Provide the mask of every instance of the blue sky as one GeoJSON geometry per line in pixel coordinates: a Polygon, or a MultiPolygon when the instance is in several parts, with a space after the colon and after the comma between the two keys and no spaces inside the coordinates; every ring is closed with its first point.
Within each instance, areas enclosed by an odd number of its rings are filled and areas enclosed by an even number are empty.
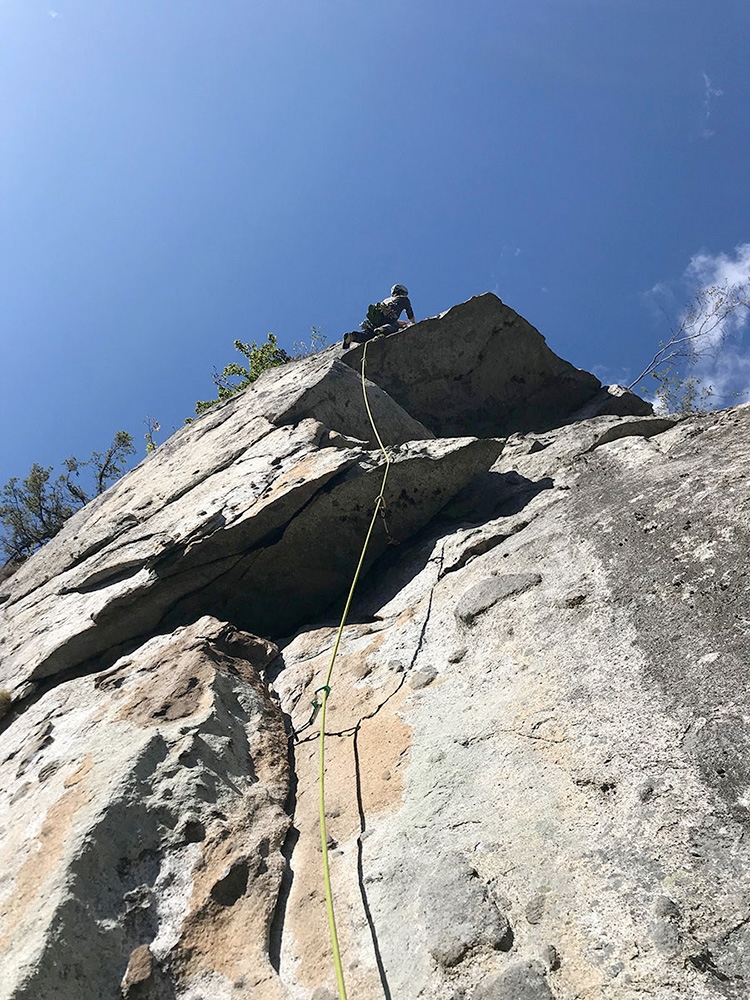
{"type": "MultiPolygon", "coordinates": [[[[535,325],[559,355],[611,382],[634,378],[666,332],[657,303],[676,315],[699,281],[750,272],[750,68],[750,5],[744,0],[724,0],[718,7],[694,0],[410,0],[409,4],[373,0],[0,0],[0,350],[0,481],[25,474],[33,460],[48,465],[104,447],[119,427],[132,432],[141,452],[147,414],[162,422],[161,441],[212,392],[211,370],[235,359],[232,339],[257,340],[274,330],[283,346],[308,338],[313,323],[334,341],[397,281],[408,284],[418,318],[436,313],[479,292],[492,290],[535,325]]],[[[740,325],[732,348],[750,383],[740,325]]]]}

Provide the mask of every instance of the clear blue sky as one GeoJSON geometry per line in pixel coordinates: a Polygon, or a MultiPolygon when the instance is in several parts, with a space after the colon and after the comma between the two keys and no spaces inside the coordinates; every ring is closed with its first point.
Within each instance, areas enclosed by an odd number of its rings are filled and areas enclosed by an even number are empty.
{"type": "Polygon", "coordinates": [[[25,474],[32,461],[51,464],[104,447],[119,427],[133,432],[141,453],[146,414],[161,420],[160,441],[192,413],[195,400],[212,397],[211,369],[234,360],[233,338],[260,339],[273,330],[288,349],[318,324],[331,341],[358,324],[368,303],[386,295],[394,281],[408,284],[418,318],[492,289],[540,330],[556,353],[612,382],[634,377],[663,333],[650,289],[658,285],[677,312],[690,287],[685,272],[698,253],[711,266],[736,260],[750,238],[750,4],[745,0],[492,0],[368,0],[0,0],[0,345],[0,481],[25,474]]]}

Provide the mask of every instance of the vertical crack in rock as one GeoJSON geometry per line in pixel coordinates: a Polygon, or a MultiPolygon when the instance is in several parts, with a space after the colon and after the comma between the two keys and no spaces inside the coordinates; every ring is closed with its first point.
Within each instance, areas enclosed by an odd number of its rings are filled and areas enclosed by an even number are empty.
{"type": "MultiPolygon", "coordinates": [[[[270,962],[277,974],[281,974],[281,956],[287,907],[294,880],[294,871],[292,863],[295,848],[299,839],[299,831],[294,825],[294,818],[296,809],[298,780],[296,767],[294,742],[295,738],[291,717],[283,712],[287,740],[289,777],[289,793],[284,808],[292,821],[281,849],[281,853],[285,863],[277,895],[277,899],[270,926],[268,949],[270,962]]],[[[283,657],[277,658],[283,662],[283,657]]]]}
{"type": "MultiPolygon", "coordinates": [[[[368,927],[378,974],[385,1000],[392,1000],[392,994],[381,950],[374,918],[367,894],[364,869],[364,842],[367,826],[362,787],[362,776],[359,749],[359,735],[363,722],[375,716],[402,687],[407,677],[404,671],[397,687],[388,698],[379,704],[375,711],[359,720],[353,732],[352,747],[354,762],[356,799],[360,828],[357,838],[357,881],[364,914],[368,927]]],[[[430,589],[427,608],[408,669],[414,669],[421,650],[431,613],[434,587],[430,589]]],[[[436,575],[436,579],[440,578],[443,564],[444,545],[440,553],[436,575]]]]}
{"type": "Polygon", "coordinates": [[[365,885],[364,864],[364,844],[363,839],[366,829],[366,820],[362,792],[361,767],[358,739],[361,725],[361,721],[356,727],[353,736],[353,751],[355,772],[357,809],[360,823],[360,832],[357,838],[357,878],[362,906],[367,924],[374,954],[377,970],[385,1000],[392,1000],[392,995],[381,951],[376,928],[365,885]]]}

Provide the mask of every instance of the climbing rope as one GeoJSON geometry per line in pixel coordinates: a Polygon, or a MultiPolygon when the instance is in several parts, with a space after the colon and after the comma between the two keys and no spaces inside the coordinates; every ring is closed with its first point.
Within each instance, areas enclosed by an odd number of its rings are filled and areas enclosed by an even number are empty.
{"type": "Polygon", "coordinates": [[[363,349],[361,368],[361,380],[364,402],[372,428],[385,460],[385,466],[380,491],[376,499],[374,510],[340,621],[324,684],[314,691],[313,711],[310,719],[303,729],[312,724],[319,709],[320,715],[319,781],[319,821],[321,840],[325,894],[329,928],[339,996],[339,1000],[347,1000],[340,950],[336,926],[331,883],[325,807],[325,726],[327,702],[331,692],[331,678],[356,586],[364,563],[375,524],[380,513],[384,518],[385,503],[384,492],[391,462],[374,421],[367,396],[365,375],[367,344],[366,340],[363,349]]]}

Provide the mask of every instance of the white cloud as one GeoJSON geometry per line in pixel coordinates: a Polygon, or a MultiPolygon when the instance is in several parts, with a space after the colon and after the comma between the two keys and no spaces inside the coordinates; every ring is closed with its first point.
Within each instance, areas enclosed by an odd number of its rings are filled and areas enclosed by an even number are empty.
{"type": "Polygon", "coordinates": [[[702,73],[704,84],[702,126],[700,132],[701,137],[707,139],[715,135],[715,130],[709,127],[709,123],[712,115],[714,99],[723,96],[723,89],[715,87],[705,71],[702,73]]]}
{"type": "Polygon", "coordinates": [[[701,334],[695,342],[695,372],[702,380],[704,386],[712,385],[718,405],[729,405],[733,402],[742,402],[750,398],[750,344],[747,336],[750,326],[750,242],[736,247],[732,254],[720,253],[714,255],[703,252],[693,256],[685,272],[685,278],[693,294],[694,308],[685,310],[680,319],[682,326],[688,326],[701,334]]]}
{"type": "Polygon", "coordinates": [[[732,255],[721,253],[713,255],[704,252],[694,255],[691,259],[685,274],[689,281],[702,287],[709,286],[739,286],[746,285],[750,276],[750,243],[745,243],[736,247],[732,255]]]}

